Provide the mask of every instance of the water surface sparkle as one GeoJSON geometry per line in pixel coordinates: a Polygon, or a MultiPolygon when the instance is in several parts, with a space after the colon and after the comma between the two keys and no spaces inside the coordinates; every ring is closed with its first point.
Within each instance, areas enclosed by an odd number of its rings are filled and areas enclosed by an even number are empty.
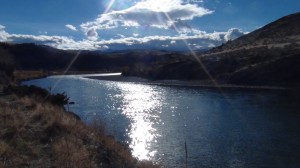
{"type": "MultiPolygon", "coordinates": [[[[130,126],[128,130],[127,129],[127,134],[130,138],[129,144],[132,149],[132,155],[142,160],[151,160],[155,155],[157,151],[152,149],[151,145],[155,142],[157,137],[160,136],[157,131],[153,126],[154,123],[159,122],[159,116],[154,114],[153,113],[154,109],[159,109],[160,105],[161,94],[157,92],[151,87],[146,85],[123,83],[116,83],[116,87],[120,89],[122,102],[121,109],[123,114],[130,119],[130,126]]],[[[115,98],[120,98],[120,95],[114,95],[115,98]]]]}

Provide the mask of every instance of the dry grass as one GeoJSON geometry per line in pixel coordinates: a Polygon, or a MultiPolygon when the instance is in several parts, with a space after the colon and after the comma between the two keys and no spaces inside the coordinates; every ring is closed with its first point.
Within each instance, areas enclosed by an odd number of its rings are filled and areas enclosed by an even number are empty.
{"type": "Polygon", "coordinates": [[[14,76],[16,80],[17,81],[21,81],[33,79],[42,78],[48,76],[48,72],[42,71],[16,71],[14,72],[14,76]]]}
{"type": "Polygon", "coordinates": [[[85,146],[83,141],[82,140],[72,136],[63,136],[65,137],[61,137],[54,142],[52,148],[54,155],[54,166],[57,167],[83,167],[81,168],[88,167],[86,168],[92,167],[96,167],[95,161],[91,160],[91,154],[87,147],[85,146]]]}
{"type": "Polygon", "coordinates": [[[63,108],[49,104],[40,102],[33,98],[26,97],[20,98],[13,96],[9,96],[0,100],[0,167],[61,167],[65,168],[78,167],[82,168],[87,167],[125,167],[151,167],[157,167],[149,162],[139,162],[132,157],[130,149],[125,145],[118,142],[111,137],[105,134],[105,127],[101,124],[97,124],[93,127],[89,127],[79,120],[74,115],[65,112],[63,108]]]}

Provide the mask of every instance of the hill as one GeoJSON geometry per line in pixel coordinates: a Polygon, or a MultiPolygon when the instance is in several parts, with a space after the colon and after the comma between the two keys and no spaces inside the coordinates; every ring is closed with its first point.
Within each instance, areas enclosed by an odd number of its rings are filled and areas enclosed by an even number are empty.
{"type": "Polygon", "coordinates": [[[133,67],[125,72],[125,75],[129,74],[149,78],[156,80],[168,79],[191,80],[211,80],[211,78],[222,84],[264,85],[289,86],[297,86],[300,82],[300,69],[298,68],[300,64],[300,13],[295,13],[275,21],[257,30],[239,38],[205,52],[191,52],[184,60],[171,60],[170,62],[158,64],[147,64],[148,68],[141,70],[139,68],[133,67]]]}
{"type": "Polygon", "coordinates": [[[10,83],[13,79],[13,73],[15,66],[14,62],[13,57],[9,52],[3,49],[0,49],[0,85],[2,84],[6,84],[10,83]]]}
{"type": "Polygon", "coordinates": [[[183,56],[181,54],[177,54],[173,52],[168,51],[154,50],[134,50],[112,51],[108,52],[96,51],[68,51],[56,49],[48,46],[39,45],[28,43],[30,44],[16,44],[0,43],[0,49],[4,50],[8,52],[13,56],[16,69],[19,70],[33,70],[56,71],[65,71],[68,67],[70,71],[102,71],[119,72],[123,69],[129,66],[145,62],[165,62],[175,55],[183,56]]]}
{"type": "MultiPolygon", "coordinates": [[[[254,31],[235,40],[217,49],[225,50],[232,49],[230,48],[249,47],[256,47],[269,45],[267,46],[271,47],[279,47],[278,43],[279,44],[295,43],[299,42],[300,36],[300,13],[296,13],[281,18],[254,31]]],[[[216,50],[211,50],[214,51],[216,50]]]]}

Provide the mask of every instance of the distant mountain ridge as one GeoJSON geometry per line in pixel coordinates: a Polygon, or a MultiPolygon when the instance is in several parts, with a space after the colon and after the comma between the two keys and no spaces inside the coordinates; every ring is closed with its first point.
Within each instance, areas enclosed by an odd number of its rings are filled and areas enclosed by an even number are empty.
{"type": "Polygon", "coordinates": [[[14,57],[13,59],[17,70],[33,70],[56,71],[65,71],[69,65],[70,71],[97,71],[118,72],[122,71],[125,67],[142,62],[165,62],[174,55],[177,57],[181,57],[184,55],[179,53],[170,51],[156,50],[132,50],[112,51],[108,52],[100,51],[87,51],[65,50],[61,50],[47,46],[42,45],[38,45],[30,43],[18,44],[0,43],[0,49],[8,53],[14,57]]]}

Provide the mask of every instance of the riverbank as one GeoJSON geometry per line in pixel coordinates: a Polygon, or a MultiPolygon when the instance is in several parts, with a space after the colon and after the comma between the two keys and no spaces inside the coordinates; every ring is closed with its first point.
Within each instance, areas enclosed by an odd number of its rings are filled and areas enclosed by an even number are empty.
{"type": "MultiPolygon", "coordinates": [[[[143,78],[138,77],[126,76],[122,76],[121,73],[115,73],[91,72],[89,71],[85,72],[71,71],[64,75],[76,75],[91,79],[112,81],[125,82],[141,83],[151,85],[171,86],[184,87],[192,87],[205,88],[228,89],[246,89],[277,90],[288,90],[293,88],[278,86],[266,86],[246,85],[238,85],[219,83],[214,83],[210,81],[206,80],[192,80],[188,81],[180,80],[155,80],[155,81],[143,78]]],[[[54,72],[34,71],[17,71],[14,73],[16,82],[26,81],[36,79],[44,78],[50,76],[63,75],[63,72],[54,72]]]]}
{"type": "Polygon", "coordinates": [[[61,96],[51,95],[46,98],[38,92],[42,93],[46,90],[37,89],[23,88],[16,87],[10,90],[8,94],[0,96],[0,167],[92,167],[123,167],[127,168],[134,167],[157,167],[150,163],[146,162],[140,162],[133,157],[128,146],[117,142],[112,136],[108,136],[105,132],[104,126],[100,123],[96,123],[92,126],[88,126],[77,118],[78,117],[72,113],[65,110],[56,100],[62,100],[61,96]],[[31,94],[25,94],[30,91],[31,94]]]}
{"type": "Polygon", "coordinates": [[[242,85],[222,84],[214,83],[210,81],[204,80],[192,80],[188,81],[178,80],[158,80],[154,81],[138,77],[133,77],[123,76],[120,74],[116,74],[114,75],[104,75],[106,76],[98,75],[85,75],[83,76],[90,79],[105,80],[109,81],[128,82],[141,83],[151,85],[171,86],[186,87],[210,88],[223,89],[249,89],[276,90],[286,90],[291,89],[287,87],[275,86],[264,86],[246,85],[242,85]]]}
{"type": "Polygon", "coordinates": [[[66,72],[60,71],[31,71],[27,70],[23,71],[24,70],[16,70],[14,73],[14,77],[16,82],[19,83],[23,81],[25,81],[37,79],[44,78],[49,76],[60,75],[76,75],[93,74],[100,74],[109,73],[111,72],[103,71],[70,71],[66,72]]]}
{"type": "Polygon", "coordinates": [[[46,71],[23,71],[19,70],[14,72],[14,77],[16,82],[19,83],[23,81],[33,80],[34,79],[38,79],[46,77],[50,75],[50,73],[46,71]]]}

